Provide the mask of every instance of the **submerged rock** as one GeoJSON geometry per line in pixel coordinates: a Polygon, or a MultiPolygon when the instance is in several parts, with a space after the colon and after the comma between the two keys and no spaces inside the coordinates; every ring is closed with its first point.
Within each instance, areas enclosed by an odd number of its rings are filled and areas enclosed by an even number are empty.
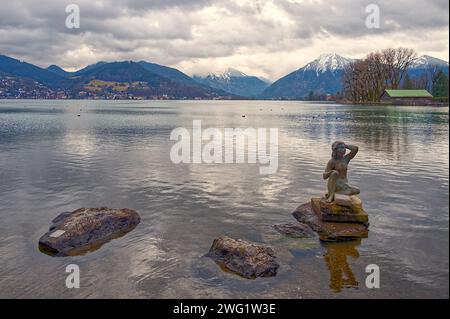
{"type": "Polygon", "coordinates": [[[276,261],[276,257],[272,248],[247,241],[239,239],[234,239],[226,236],[222,236],[214,240],[214,241],[207,256],[211,257],[220,266],[226,270],[236,273],[246,278],[251,279],[259,277],[265,277],[276,276],[279,265],[276,261]]]}
{"type": "Polygon", "coordinates": [[[312,209],[311,203],[308,202],[299,206],[292,214],[295,217],[298,222],[303,223],[307,225],[313,230],[318,233],[321,230],[320,221],[318,217],[314,212],[312,209]]]}
{"type": "Polygon", "coordinates": [[[66,212],[61,214],[54,219],[48,232],[39,239],[39,248],[41,252],[54,256],[69,256],[78,255],[98,249],[103,244],[112,239],[120,237],[134,229],[140,223],[140,215],[135,211],[127,208],[121,209],[102,208],[81,208],[71,212],[66,212]]]}
{"type": "Polygon", "coordinates": [[[325,222],[320,220],[320,216],[314,211],[311,202],[309,202],[299,206],[293,213],[293,216],[301,223],[306,224],[319,234],[321,241],[340,241],[353,240],[361,238],[368,238],[368,224],[354,223],[330,222],[325,222]]]}
{"type": "Polygon", "coordinates": [[[308,238],[315,237],[315,234],[311,227],[305,224],[301,223],[287,223],[285,224],[281,224],[273,225],[274,228],[280,233],[288,237],[295,238],[308,238]]]}

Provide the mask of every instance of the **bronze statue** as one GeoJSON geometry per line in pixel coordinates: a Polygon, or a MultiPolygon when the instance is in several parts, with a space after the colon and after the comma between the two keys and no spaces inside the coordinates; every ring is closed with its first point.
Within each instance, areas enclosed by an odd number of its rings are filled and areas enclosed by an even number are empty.
{"type": "Polygon", "coordinates": [[[332,144],[332,157],[328,163],[325,171],[323,174],[323,178],[328,180],[327,186],[328,190],[327,194],[325,196],[327,202],[333,202],[335,199],[335,194],[352,195],[356,195],[360,193],[360,189],[348,185],[347,172],[347,168],[350,160],[354,158],[358,152],[358,146],[347,145],[343,142],[337,141],[332,144]],[[351,151],[347,155],[346,152],[347,149],[351,151]]]}

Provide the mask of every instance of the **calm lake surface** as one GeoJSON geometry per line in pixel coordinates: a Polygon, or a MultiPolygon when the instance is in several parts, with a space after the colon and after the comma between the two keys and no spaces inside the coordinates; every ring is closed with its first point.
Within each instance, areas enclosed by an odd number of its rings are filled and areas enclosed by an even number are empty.
{"type": "Polygon", "coordinates": [[[343,298],[418,297],[449,298],[449,109],[425,107],[378,107],[292,102],[245,101],[152,101],[132,102],[92,101],[0,101],[0,298],[136,297],[141,298],[253,297],[272,298],[343,298]],[[321,175],[331,155],[330,145],[337,139],[359,146],[360,151],[349,167],[350,183],[361,189],[361,198],[370,218],[369,238],[342,244],[322,244],[315,239],[288,239],[278,234],[271,225],[295,221],[291,214],[297,206],[324,192],[325,184],[321,175]],[[172,164],[168,153],[175,142],[168,138],[175,127],[192,128],[192,120],[202,120],[202,127],[279,128],[279,168],[275,175],[259,175],[259,164],[172,164]],[[140,213],[142,220],[135,230],[84,256],[58,258],[45,255],[38,251],[38,238],[47,231],[52,219],[62,212],[79,208],[100,206],[133,208],[140,213]],[[223,271],[206,256],[214,238],[224,234],[275,246],[281,266],[277,277],[248,280],[223,271]],[[81,273],[81,289],[67,289],[65,267],[72,263],[79,265],[81,273]],[[380,289],[367,289],[365,267],[370,264],[379,265],[381,273],[380,289]]]}

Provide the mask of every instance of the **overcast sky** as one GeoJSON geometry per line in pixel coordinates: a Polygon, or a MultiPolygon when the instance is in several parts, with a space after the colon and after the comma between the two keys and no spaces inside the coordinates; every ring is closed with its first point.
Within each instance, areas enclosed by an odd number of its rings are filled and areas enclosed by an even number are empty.
{"type": "Polygon", "coordinates": [[[21,59],[45,67],[51,64],[57,64],[68,70],[74,70],[99,61],[144,60],[175,67],[189,74],[201,74],[233,67],[249,74],[261,76],[274,80],[304,65],[323,53],[333,52],[356,59],[374,50],[401,46],[413,48],[420,54],[428,54],[448,61],[449,51],[449,0],[370,0],[366,1],[348,0],[135,0],[0,0],[0,53],[21,59]],[[66,6],[72,3],[78,4],[81,11],[81,29],[66,29],[66,6]],[[366,28],[366,6],[371,3],[377,4],[380,8],[381,24],[379,29],[366,28]]]}

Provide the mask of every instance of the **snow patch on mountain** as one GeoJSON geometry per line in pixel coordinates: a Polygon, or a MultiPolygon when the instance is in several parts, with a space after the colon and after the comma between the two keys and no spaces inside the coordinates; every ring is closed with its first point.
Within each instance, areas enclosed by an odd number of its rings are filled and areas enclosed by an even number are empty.
{"type": "Polygon", "coordinates": [[[237,77],[239,78],[244,77],[248,77],[248,75],[236,69],[232,68],[229,68],[224,71],[220,71],[209,73],[207,77],[209,77],[215,79],[219,79],[228,80],[228,81],[233,77],[237,77]]]}
{"type": "Polygon", "coordinates": [[[427,55],[423,55],[419,57],[418,57],[414,63],[412,65],[413,68],[425,68],[428,66],[436,66],[448,67],[449,63],[443,60],[427,55]]]}
{"type": "Polygon", "coordinates": [[[302,70],[308,71],[312,71],[310,70],[316,71],[317,74],[323,73],[327,71],[331,71],[333,72],[337,70],[342,70],[350,63],[354,61],[353,59],[343,57],[335,53],[329,54],[323,54],[313,61],[307,64],[302,70]]]}

